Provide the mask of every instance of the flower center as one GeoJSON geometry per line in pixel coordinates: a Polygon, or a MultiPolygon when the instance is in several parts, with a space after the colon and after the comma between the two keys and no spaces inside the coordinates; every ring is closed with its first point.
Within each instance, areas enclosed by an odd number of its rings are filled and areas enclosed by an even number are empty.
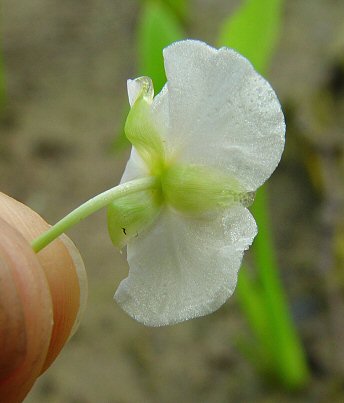
{"type": "Polygon", "coordinates": [[[108,222],[111,239],[116,246],[122,247],[131,239],[154,222],[163,207],[167,205],[185,214],[199,216],[207,212],[230,207],[232,203],[240,202],[246,206],[252,203],[254,194],[246,192],[235,179],[215,168],[192,164],[185,164],[169,158],[162,138],[157,130],[152,116],[151,105],[153,98],[151,83],[148,78],[142,77],[130,83],[132,87],[131,100],[132,106],[127,118],[125,126],[125,134],[146,165],[149,176],[157,178],[157,184],[155,188],[124,196],[111,204],[108,209],[108,222]]]}

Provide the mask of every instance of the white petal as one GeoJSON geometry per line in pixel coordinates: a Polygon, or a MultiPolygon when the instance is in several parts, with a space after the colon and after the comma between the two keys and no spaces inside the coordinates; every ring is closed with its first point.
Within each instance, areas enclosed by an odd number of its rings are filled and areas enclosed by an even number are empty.
{"type": "Polygon", "coordinates": [[[167,139],[166,138],[168,134],[170,125],[169,123],[170,119],[169,113],[169,101],[167,83],[162,89],[159,94],[155,96],[151,106],[152,118],[157,131],[163,139],[167,139]]]}
{"type": "Polygon", "coordinates": [[[260,76],[246,59],[233,50],[227,48],[215,49],[199,41],[187,40],[172,44],[164,50],[165,67],[168,80],[169,128],[168,142],[175,148],[180,161],[214,166],[226,171],[242,183],[246,190],[251,191],[260,186],[271,174],[279,162],[284,145],[285,124],[283,115],[276,95],[267,81],[260,76]]]}
{"type": "Polygon", "coordinates": [[[121,179],[120,183],[124,183],[129,181],[135,179],[147,176],[149,173],[146,165],[134,147],[132,147],[130,156],[125,168],[123,175],[121,179]]]}
{"type": "Polygon", "coordinates": [[[237,281],[237,273],[240,266],[244,250],[248,248],[257,232],[255,221],[248,210],[240,205],[235,205],[230,209],[215,216],[199,219],[182,216],[167,207],[154,225],[128,244],[129,277],[122,281],[115,295],[115,299],[127,313],[140,322],[150,326],[159,326],[171,324],[211,313],[222,305],[233,292],[237,281]]]}

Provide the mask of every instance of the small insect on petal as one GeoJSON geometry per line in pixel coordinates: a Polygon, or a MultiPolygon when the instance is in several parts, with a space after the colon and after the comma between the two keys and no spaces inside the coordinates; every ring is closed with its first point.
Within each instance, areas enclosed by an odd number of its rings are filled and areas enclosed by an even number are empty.
{"type": "Polygon", "coordinates": [[[110,204],[108,208],[108,228],[111,239],[114,245],[120,249],[124,247],[129,241],[144,229],[148,227],[156,218],[160,211],[161,198],[160,198],[158,189],[153,191],[145,191],[125,196],[110,204]]]}

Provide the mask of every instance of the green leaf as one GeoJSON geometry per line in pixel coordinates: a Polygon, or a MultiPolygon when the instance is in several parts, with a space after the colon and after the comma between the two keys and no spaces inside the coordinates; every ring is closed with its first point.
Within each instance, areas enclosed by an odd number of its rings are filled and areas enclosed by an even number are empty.
{"type": "Polygon", "coordinates": [[[263,74],[266,70],[273,54],[274,49],[278,39],[279,34],[281,7],[282,9],[282,0],[248,0],[238,10],[225,21],[221,29],[218,42],[219,46],[227,46],[235,49],[249,59],[258,71],[263,74]]]}
{"type": "MultiPolygon", "coordinates": [[[[253,285],[250,278],[244,275],[240,276],[238,291],[239,299],[252,329],[260,343],[260,347],[269,358],[270,369],[283,385],[289,389],[295,389],[304,385],[308,378],[308,370],[303,349],[293,323],[279,274],[272,236],[268,209],[266,185],[258,191],[253,210],[259,231],[253,247],[259,282],[253,285]]],[[[220,33],[218,45],[232,47],[249,59],[260,74],[266,74],[279,34],[281,19],[282,0],[247,0],[236,12],[225,21],[220,33]]]]}
{"type": "MultiPolygon", "coordinates": [[[[170,11],[179,18],[184,20],[187,16],[188,6],[188,1],[186,0],[159,0],[160,4],[165,5],[170,8],[170,11]]],[[[150,1],[152,0],[147,0],[150,1]]]]}
{"type": "Polygon", "coordinates": [[[172,13],[170,8],[162,3],[154,1],[147,1],[144,6],[138,26],[138,40],[139,74],[151,77],[153,81],[156,93],[158,93],[166,82],[166,78],[164,69],[162,52],[165,47],[174,42],[183,38],[184,34],[177,17],[172,13]]]}

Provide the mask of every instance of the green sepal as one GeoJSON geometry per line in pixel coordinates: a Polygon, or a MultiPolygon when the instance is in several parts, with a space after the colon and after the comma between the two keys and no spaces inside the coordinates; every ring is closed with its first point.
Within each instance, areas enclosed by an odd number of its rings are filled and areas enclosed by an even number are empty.
{"type": "Polygon", "coordinates": [[[134,237],[138,236],[139,233],[153,223],[160,211],[161,205],[161,196],[159,190],[142,191],[124,196],[109,205],[107,214],[108,230],[112,241],[115,246],[121,249],[134,237]]]}
{"type": "Polygon", "coordinates": [[[191,214],[198,214],[220,208],[227,208],[232,204],[238,202],[246,206],[250,205],[253,201],[254,197],[254,192],[245,192],[237,181],[213,168],[196,165],[173,165],[165,170],[161,177],[161,183],[163,196],[165,201],[179,211],[191,214]]]}
{"type": "Polygon", "coordinates": [[[149,169],[152,175],[158,175],[163,168],[164,162],[164,147],[162,139],[158,133],[153,122],[151,114],[151,104],[153,96],[153,90],[151,80],[147,77],[141,77],[135,80],[142,87],[128,115],[125,125],[125,133],[128,139],[135,148],[149,169]]]}

